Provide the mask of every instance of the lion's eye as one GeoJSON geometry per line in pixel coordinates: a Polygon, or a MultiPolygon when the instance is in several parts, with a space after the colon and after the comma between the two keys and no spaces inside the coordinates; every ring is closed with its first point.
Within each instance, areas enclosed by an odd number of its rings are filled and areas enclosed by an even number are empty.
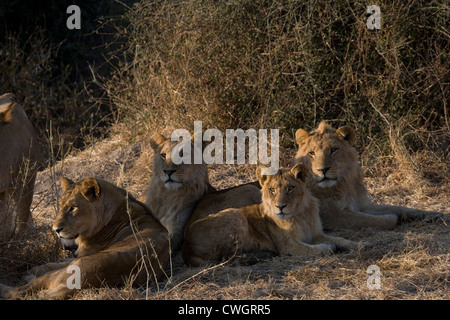
{"type": "Polygon", "coordinates": [[[310,151],[309,154],[310,157],[314,157],[315,156],[315,152],[314,151],[310,151]]]}
{"type": "Polygon", "coordinates": [[[269,188],[269,192],[273,194],[274,192],[275,194],[275,189],[273,188],[269,188]]]}
{"type": "Polygon", "coordinates": [[[339,148],[331,148],[330,151],[331,154],[336,152],[338,149],[339,148]]]}
{"type": "Polygon", "coordinates": [[[166,153],[161,153],[160,155],[163,160],[167,159],[166,158],[166,153]]]}
{"type": "Polygon", "coordinates": [[[290,193],[294,191],[295,190],[295,186],[290,186],[288,189],[288,193],[290,193]]]}
{"type": "Polygon", "coordinates": [[[75,208],[72,206],[70,207],[69,208],[67,212],[70,214],[71,212],[72,214],[75,208]]]}

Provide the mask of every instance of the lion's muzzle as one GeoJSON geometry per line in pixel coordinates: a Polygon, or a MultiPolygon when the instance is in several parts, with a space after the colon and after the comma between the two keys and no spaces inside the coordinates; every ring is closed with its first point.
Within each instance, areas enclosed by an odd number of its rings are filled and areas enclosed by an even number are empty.
{"type": "Polygon", "coordinates": [[[65,231],[64,232],[64,227],[59,227],[61,226],[54,225],[53,228],[53,232],[54,230],[60,239],[68,240],[72,240],[76,239],[79,235],[79,233],[77,233],[74,235],[69,232],[65,231]]]}

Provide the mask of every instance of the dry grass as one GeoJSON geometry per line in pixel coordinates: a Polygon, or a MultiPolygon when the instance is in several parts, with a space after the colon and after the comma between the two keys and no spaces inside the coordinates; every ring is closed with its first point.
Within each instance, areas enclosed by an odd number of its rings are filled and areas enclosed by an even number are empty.
{"type": "MultiPolygon", "coordinates": [[[[249,265],[231,261],[207,268],[189,268],[184,265],[179,253],[173,256],[167,279],[163,279],[158,286],[150,285],[149,290],[132,288],[104,288],[93,290],[84,290],[75,295],[74,299],[301,299],[449,299],[450,259],[449,217],[447,205],[450,199],[448,181],[433,186],[412,184],[408,177],[404,177],[405,183],[400,183],[397,178],[377,177],[367,178],[368,189],[377,201],[445,212],[443,221],[433,223],[413,222],[403,224],[392,231],[378,231],[371,229],[356,231],[340,229],[332,233],[356,241],[364,241],[368,245],[349,253],[339,253],[329,257],[319,258],[274,257],[249,265]],[[369,265],[377,265],[381,271],[381,290],[369,290],[366,283],[369,276],[366,272],[369,265]]],[[[106,179],[126,188],[136,197],[144,191],[151,175],[151,162],[152,152],[147,138],[136,139],[129,145],[125,136],[114,136],[59,162],[55,166],[38,173],[33,213],[37,227],[36,233],[0,245],[1,258],[0,263],[0,282],[15,285],[20,283],[25,269],[71,255],[63,250],[49,228],[58,208],[55,204],[60,189],[55,187],[56,176],[63,175],[76,180],[90,175],[106,179]]],[[[217,165],[210,168],[211,183],[220,189],[254,179],[254,168],[250,166],[217,165]]],[[[288,165],[294,150],[286,150],[281,163],[288,165]]]]}
{"type": "MultiPolygon", "coordinates": [[[[369,244],[357,251],[314,259],[277,257],[249,265],[230,262],[204,269],[185,267],[179,254],[174,256],[168,278],[148,291],[133,288],[84,290],[73,299],[302,299],[449,299],[449,207],[450,202],[448,94],[449,44],[446,24],[449,8],[446,1],[382,1],[383,28],[375,32],[368,31],[365,25],[366,1],[280,1],[254,0],[218,2],[217,1],[138,1],[116,26],[117,37],[119,52],[104,59],[113,72],[107,77],[96,69],[90,83],[85,79],[73,87],[64,68],[54,67],[58,47],[48,42],[39,29],[22,45],[13,34],[5,38],[0,55],[0,86],[2,90],[15,92],[36,125],[48,161],[38,175],[32,211],[37,226],[35,232],[0,244],[0,283],[18,285],[27,268],[71,255],[62,250],[50,227],[58,208],[60,174],[75,180],[92,176],[113,182],[137,196],[143,193],[150,179],[152,153],[148,140],[151,133],[158,131],[169,134],[174,127],[192,129],[193,120],[202,120],[205,128],[279,128],[281,135],[281,165],[289,166],[295,153],[294,133],[297,128],[312,129],[323,118],[335,125],[350,125],[357,130],[357,144],[369,191],[376,201],[446,213],[443,221],[427,224],[420,222],[405,223],[394,230],[381,232],[370,229],[358,231],[339,229],[333,233],[356,241],[363,240],[369,244]],[[378,265],[382,274],[380,290],[369,290],[366,285],[367,266],[378,265]],[[108,139],[98,141],[99,123],[116,122],[108,139]],[[92,83],[99,88],[99,95],[90,91],[92,83]],[[72,147],[89,146],[80,152],[72,147]]],[[[209,167],[211,184],[220,189],[254,180],[254,166],[213,165],[209,167]]]]}
{"type": "Polygon", "coordinates": [[[113,67],[113,76],[105,78],[99,77],[99,83],[117,108],[119,117],[130,132],[143,133],[168,127],[192,129],[194,120],[202,120],[205,128],[279,128],[283,146],[292,148],[295,144],[292,138],[297,128],[312,129],[321,119],[326,118],[334,125],[350,125],[358,131],[357,143],[361,151],[371,153],[373,157],[367,157],[368,166],[374,165],[381,156],[388,159],[393,153],[397,161],[409,160],[403,155],[426,149],[442,154],[448,144],[448,77],[449,61],[447,53],[449,48],[448,34],[443,31],[449,7],[445,1],[409,1],[397,0],[378,4],[383,14],[383,27],[375,32],[367,29],[365,12],[367,7],[367,1],[281,1],[251,0],[216,2],[202,0],[188,1],[141,1],[135,4],[125,16],[129,24],[116,26],[122,48],[114,58],[121,63],[113,67]]]}

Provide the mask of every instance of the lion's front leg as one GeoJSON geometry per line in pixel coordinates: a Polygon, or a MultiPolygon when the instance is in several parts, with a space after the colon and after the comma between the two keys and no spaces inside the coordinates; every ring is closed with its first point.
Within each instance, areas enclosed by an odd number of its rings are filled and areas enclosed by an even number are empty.
{"type": "Polygon", "coordinates": [[[14,227],[14,213],[12,209],[10,195],[8,191],[0,192],[0,241],[4,241],[8,240],[13,235],[14,227]]]}
{"type": "Polygon", "coordinates": [[[343,250],[349,251],[354,249],[358,247],[358,243],[344,238],[331,236],[324,234],[314,237],[313,242],[314,243],[329,243],[335,245],[338,249],[343,250]]]}
{"type": "Polygon", "coordinates": [[[45,274],[46,273],[60,269],[67,267],[74,259],[75,258],[65,258],[67,259],[62,259],[56,262],[52,262],[42,265],[31,268],[28,272],[29,273],[25,278],[25,280],[31,280],[37,277],[39,277],[45,274]]]}
{"type": "MultiPolygon", "coordinates": [[[[0,284],[0,297],[7,298],[16,298],[25,296],[35,294],[41,291],[45,297],[50,298],[62,299],[67,297],[75,292],[71,287],[71,283],[69,278],[72,274],[68,272],[67,267],[61,267],[53,272],[48,272],[43,275],[33,279],[27,284],[17,287],[8,287],[0,284]]],[[[61,265],[67,266],[68,262],[61,265]]]]}
{"type": "Polygon", "coordinates": [[[36,176],[34,175],[30,177],[26,176],[22,177],[22,178],[26,184],[20,190],[16,190],[13,194],[14,199],[16,204],[16,233],[20,234],[28,231],[34,229],[34,224],[31,213],[30,208],[32,203],[34,186],[36,176]]]}
{"type": "Polygon", "coordinates": [[[323,256],[330,255],[335,252],[336,248],[335,244],[330,243],[310,244],[305,243],[296,241],[291,243],[284,248],[280,248],[279,251],[281,255],[290,255],[294,256],[303,255],[310,255],[323,256]]]}

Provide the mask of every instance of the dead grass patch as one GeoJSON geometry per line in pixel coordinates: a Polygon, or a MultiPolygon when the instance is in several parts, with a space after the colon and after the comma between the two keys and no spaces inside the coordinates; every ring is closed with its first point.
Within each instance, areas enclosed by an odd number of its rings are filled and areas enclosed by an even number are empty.
{"type": "MultiPolygon", "coordinates": [[[[148,288],[107,288],[84,290],[75,295],[73,299],[300,299],[449,299],[449,250],[450,246],[448,209],[446,205],[449,201],[448,184],[444,183],[426,185],[419,188],[414,184],[387,182],[385,177],[375,176],[366,179],[370,192],[378,202],[415,206],[422,209],[435,210],[445,213],[443,221],[433,223],[415,222],[405,223],[390,231],[379,231],[370,228],[356,231],[344,229],[335,230],[332,234],[356,241],[363,240],[367,246],[349,253],[341,253],[323,258],[275,257],[249,265],[231,262],[208,268],[189,268],[184,265],[179,253],[172,257],[171,270],[167,270],[168,278],[148,288]],[[381,275],[381,290],[368,290],[366,283],[368,276],[367,267],[374,264],[380,267],[381,275]]],[[[25,271],[33,266],[60,259],[70,254],[62,250],[50,227],[57,210],[56,205],[60,190],[59,185],[53,185],[56,176],[63,175],[76,180],[88,176],[101,177],[129,190],[134,196],[144,192],[150,179],[152,151],[145,136],[128,143],[119,135],[108,139],[97,142],[90,148],[68,157],[38,174],[33,209],[33,213],[37,226],[36,232],[6,244],[0,244],[0,281],[12,285],[20,284],[25,271]]],[[[250,166],[210,165],[210,182],[219,189],[254,180],[254,167],[250,166]]],[[[289,165],[289,157],[296,152],[288,149],[281,161],[289,165]]]]}

